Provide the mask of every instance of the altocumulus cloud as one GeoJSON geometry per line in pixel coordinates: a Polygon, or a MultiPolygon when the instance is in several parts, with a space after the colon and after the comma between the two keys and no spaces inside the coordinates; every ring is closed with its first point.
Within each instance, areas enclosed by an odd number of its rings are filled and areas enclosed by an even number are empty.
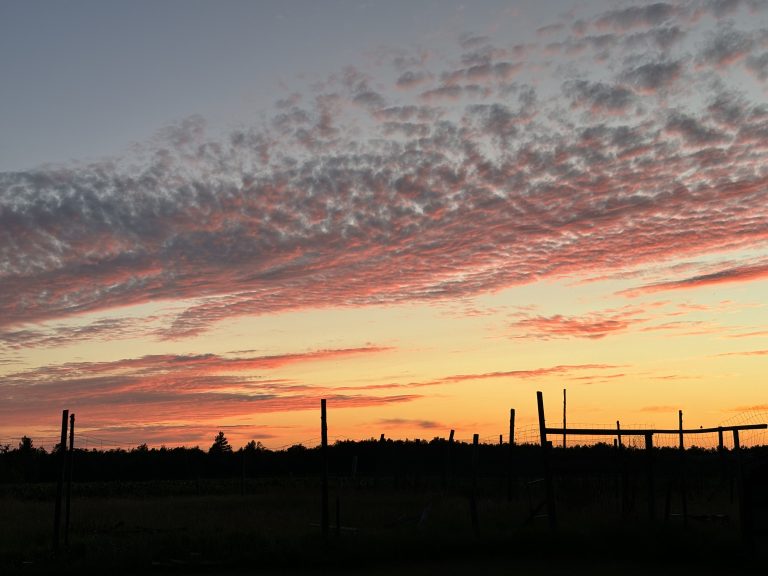
{"type": "MultiPolygon", "coordinates": [[[[681,256],[762,243],[768,238],[767,107],[729,81],[724,68],[729,64],[765,90],[766,29],[740,29],[729,19],[740,11],[765,11],[764,1],[658,3],[609,11],[582,22],[551,22],[546,35],[552,47],[506,43],[502,37],[464,36],[446,58],[426,58],[423,53],[399,54],[388,74],[348,68],[313,89],[283,97],[263,124],[211,137],[202,120],[194,117],[163,131],[137,157],[0,174],[0,326],[10,347],[29,342],[52,342],[53,335],[24,332],[26,324],[65,318],[80,313],[161,300],[184,300],[188,306],[166,323],[160,337],[179,338],[197,334],[223,318],[331,306],[362,306],[470,295],[563,274],[593,274],[681,256]],[[535,84],[532,74],[546,67],[556,78],[548,89],[535,84]],[[684,42],[696,26],[706,28],[701,45],[684,42]]],[[[694,278],[648,290],[700,285],[722,278],[694,278]]],[[[624,325],[579,326],[600,336],[624,325]]]]}

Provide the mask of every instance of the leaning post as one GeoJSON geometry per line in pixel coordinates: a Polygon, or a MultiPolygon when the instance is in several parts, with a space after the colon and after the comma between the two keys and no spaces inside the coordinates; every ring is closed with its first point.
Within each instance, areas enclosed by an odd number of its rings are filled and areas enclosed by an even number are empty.
{"type": "Polygon", "coordinates": [[[549,526],[552,531],[557,530],[556,510],[555,506],[553,480],[549,460],[550,445],[547,439],[547,432],[545,422],[543,395],[542,391],[537,391],[538,416],[540,432],[540,439],[542,450],[542,461],[546,491],[546,501],[549,526]]]}

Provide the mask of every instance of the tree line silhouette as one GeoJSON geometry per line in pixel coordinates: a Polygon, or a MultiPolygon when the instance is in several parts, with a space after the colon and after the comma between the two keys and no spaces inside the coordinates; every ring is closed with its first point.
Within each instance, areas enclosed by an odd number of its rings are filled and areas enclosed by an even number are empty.
{"type": "MultiPolygon", "coordinates": [[[[286,476],[304,477],[317,475],[323,465],[320,447],[306,447],[300,444],[279,450],[271,450],[253,440],[237,450],[232,448],[223,432],[219,432],[207,450],[196,447],[151,448],[144,444],[128,449],[91,450],[74,449],[74,478],[76,482],[167,480],[185,480],[205,478],[273,477],[286,476]]],[[[394,486],[426,487],[444,485],[451,478],[460,479],[470,476],[472,465],[472,444],[437,438],[430,440],[406,440],[380,439],[338,441],[329,447],[328,456],[329,471],[334,477],[354,479],[363,483],[388,478],[394,486]]],[[[600,444],[553,449],[553,473],[568,476],[603,476],[617,473],[619,469],[630,477],[642,477],[646,466],[645,451],[626,447],[620,450],[610,444],[600,444]]],[[[24,436],[16,447],[0,446],[0,484],[53,482],[58,472],[56,457],[58,446],[49,452],[35,446],[32,439],[24,436]]],[[[541,451],[538,445],[479,444],[477,471],[483,477],[502,477],[531,478],[540,475],[541,451]]],[[[727,455],[717,450],[691,448],[686,451],[686,464],[701,478],[723,475],[728,465],[727,455]]],[[[672,448],[655,448],[655,457],[660,471],[677,465],[678,452],[672,448]]],[[[750,460],[765,462],[768,457],[768,447],[745,448],[745,456],[750,460]]]]}

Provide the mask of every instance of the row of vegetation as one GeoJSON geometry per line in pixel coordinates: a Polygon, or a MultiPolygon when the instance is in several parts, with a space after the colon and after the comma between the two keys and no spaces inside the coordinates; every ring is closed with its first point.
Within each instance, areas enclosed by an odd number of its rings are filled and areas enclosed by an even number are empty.
{"type": "MultiPolygon", "coordinates": [[[[281,450],[269,450],[255,440],[234,451],[224,434],[220,431],[207,451],[198,447],[150,448],[144,444],[131,449],[95,450],[75,449],[73,475],[75,482],[166,480],[185,480],[205,478],[220,478],[292,476],[317,476],[323,466],[321,448],[297,445],[281,450]]],[[[328,448],[328,466],[331,474],[339,477],[373,478],[384,476],[399,478],[432,478],[435,482],[444,481],[447,476],[466,477],[472,475],[472,445],[460,442],[452,443],[435,437],[432,441],[370,440],[337,442],[328,448]]],[[[612,474],[621,469],[631,475],[643,476],[647,465],[647,455],[644,450],[627,448],[620,450],[604,443],[591,446],[553,450],[554,467],[570,474],[612,474]]],[[[57,448],[50,452],[35,447],[32,439],[24,437],[17,447],[0,446],[0,483],[8,484],[53,482],[57,477],[60,463],[57,448]]],[[[482,444],[478,447],[477,472],[480,476],[503,476],[534,477],[541,474],[541,451],[537,445],[521,445],[515,446],[482,444]]],[[[689,449],[686,453],[686,464],[700,476],[720,475],[732,462],[727,455],[713,450],[689,449]]],[[[679,454],[674,448],[653,449],[659,470],[677,465],[679,454]]],[[[768,446],[744,450],[746,461],[765,461],[768,456],[768,446]]]]}

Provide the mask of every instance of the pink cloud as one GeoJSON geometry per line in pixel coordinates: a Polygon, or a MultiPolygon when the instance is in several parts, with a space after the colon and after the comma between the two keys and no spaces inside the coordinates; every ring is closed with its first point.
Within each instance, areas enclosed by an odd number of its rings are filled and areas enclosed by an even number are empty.
{"type": "Polygon", "coordinates": [[[630,296],[672,290],[693,289],[706,286],[729,283],[759,281],[768,278],[768,264],[762,263],[758,264],[738,266],[711,273],[700,275],[678,280],[654,283],[627,290],[620,293],[630,296]]]}
{"type": "MultiPolygon", "coordinates": [[[[680,46],[694,22],[679,4],[657,3],[605,11],[592,21],[606,33],[589,35],[587,23],[562,28],[564,47],[585,52],[554,61],[533,46],[497,48],[489,38],[464,37],[458,55],[428,59],[420,52],[398,51],[398,72],[405,83],[418,80],[418,91],[394,90],[393,79],[348,67],[300,94],[287,94],[264,122],[210,138],[201,119],[193,118],[163,131],[134,158],[65,167],[50,167],[0,174],[0,338],[9,347],[46,346],[108,334],[133,334],[131,326],[72,331],[41,330],[33,324],[150,302],[185,302],[189,307],[163,324],[156,336],[174,340],[200,334],[225,318],[309,309],[447,300],[496,291],[546,278],[604,276],[682,258],[757,245],[768,240],[765,162],[768,120],[763,102],[738,89],[717,63],[734,55],[762,67],[762,36],[738,23],[719,28],[699,46],[680,46]],[[360,138],[361,115],[370,123],[368,137],[360,138]],[[678,89],[674,102],[659,96],[678,89]],[[608,65],[595,69],[594,58],[604,58],[608,65]],[[551,82],[540,83],[535,76],[547,73],[551,82]],[[634,41],[618,32],[633,29],[634,41]]],[[[599,335],[623,330],[626,318],[564,319],[537,319],[543,330],[599,335]]],[[[763,270],[740,270],[727,277],[702,277],[641,288],[651,291],[762,277],[763,270]]]]}

